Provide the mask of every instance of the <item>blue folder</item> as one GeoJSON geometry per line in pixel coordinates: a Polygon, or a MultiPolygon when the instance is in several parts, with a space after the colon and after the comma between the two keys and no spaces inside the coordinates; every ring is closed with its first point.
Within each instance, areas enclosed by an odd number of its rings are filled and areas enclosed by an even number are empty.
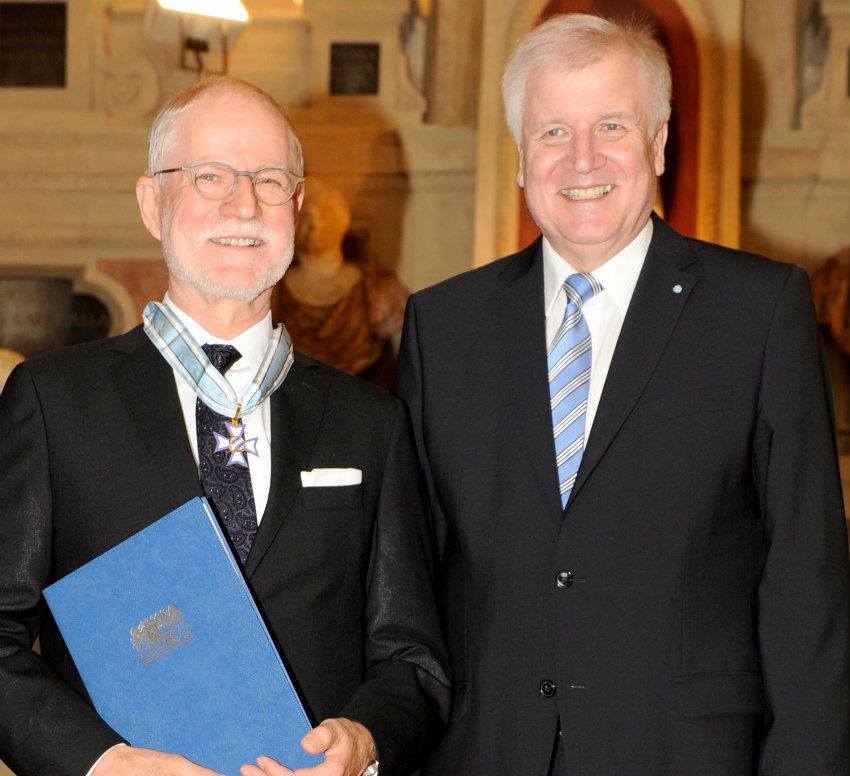
{"type": "Polygon", "coordinates": [[[198,497],[45,589],[44,595],[99,715],[131,745],[181,754],[192,761],[227,776],[239,776],[239,766],[265,754],[293,769],[317,764],[325,758],[304,752],[299,741],[311,726],[287,672],[219,526],[206,500],[198,497]]]}

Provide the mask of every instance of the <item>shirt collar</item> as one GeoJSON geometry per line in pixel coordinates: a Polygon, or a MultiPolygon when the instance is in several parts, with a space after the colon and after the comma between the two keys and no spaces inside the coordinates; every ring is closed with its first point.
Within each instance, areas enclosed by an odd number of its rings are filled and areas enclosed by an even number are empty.
{"type": "Polygon", "coordinates": [[[227,342],[235,347],[252,368],[259,369],[265,355],[273,329],[270,310],[263,319],[232,339],[226,341],[209,333],[190,316],[178,307],[170,298],[166,291],[163,302],[169,306],[181,321],[198,344],[217,343],[227,342]]]}
{"type": "MultiPolygon", "coordinates": [[[[591,273],[602,285],[604,289],[610,296],[622,315],[625,315],[646,256],[653,232],[653,224],[650,218],[644,227],[626,247],[591,273]]],[[[554,249],[544,235],[542,242],[545,314],[547,318],[560,294],[564,280],[577,271],[563,258],[554,249]]]]}

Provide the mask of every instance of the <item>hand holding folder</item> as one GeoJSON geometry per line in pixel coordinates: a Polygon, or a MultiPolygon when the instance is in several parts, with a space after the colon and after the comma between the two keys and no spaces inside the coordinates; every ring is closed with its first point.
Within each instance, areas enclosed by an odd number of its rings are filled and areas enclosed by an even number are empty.
{"type": "Polygon", "coordinates": [[[304,751],[299,741],[312,728],[289,676],[219,526],[205,499],[194,499],[44,590],[44,594],[94,705],[101,717],[133,746],[177,754],[225,776],[238,776],[241,766],[264,754],[293,769],[317,764],[325,758],[304,751]]]}

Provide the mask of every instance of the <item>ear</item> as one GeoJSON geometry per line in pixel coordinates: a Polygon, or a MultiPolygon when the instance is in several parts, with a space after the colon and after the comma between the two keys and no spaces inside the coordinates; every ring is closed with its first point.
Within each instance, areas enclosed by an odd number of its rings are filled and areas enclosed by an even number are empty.
{"type": "Polygon", "coordinates": [[[520,145],[517,146],[519,163],[516,181],[518,186],[521,188],[525,188],[525,165],[523,149],[520,145]]]}
{"type": "Polygon", "coordinates": [[[301,211],[305,194],[305,185],[303,182],[298,185],[296,194],[293,199],[294,217],[296,222],[301,211]]]}
{"type": "Polygon", "coordinates": [[[657,176],[663,175],[665,168],[665,148],[668,135],[668,123],[664,122],[658,129],[652,142],[652,147],[655,172],[657,176]]]}
{"type": "Polygon", "coordinates": [[[136,193],[142,220],[149,233],[157,240],[161,240],[161,205],[162,191],[160,186],[152,177],[142,176],[136,182],[136,193]]]}

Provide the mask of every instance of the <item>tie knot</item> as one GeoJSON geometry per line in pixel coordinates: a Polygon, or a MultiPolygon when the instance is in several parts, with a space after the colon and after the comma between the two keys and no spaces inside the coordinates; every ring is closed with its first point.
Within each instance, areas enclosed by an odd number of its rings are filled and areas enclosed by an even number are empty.
{"type": "Polygon", "coordinates": [[[564,282],[564,287],[568,300],[580,308],[584,302],[585,303],[602,290],[602,286],[590,273],[577,273],[568,277],[564,282]]]}
{"type": "Polygon", "coordinates": [[[234,346],[227,344],[213,343],[209,343],[202,346],[202,348],[215,368],[223,374],[225,374],[232,364],[242,356],[234,346]]]}

